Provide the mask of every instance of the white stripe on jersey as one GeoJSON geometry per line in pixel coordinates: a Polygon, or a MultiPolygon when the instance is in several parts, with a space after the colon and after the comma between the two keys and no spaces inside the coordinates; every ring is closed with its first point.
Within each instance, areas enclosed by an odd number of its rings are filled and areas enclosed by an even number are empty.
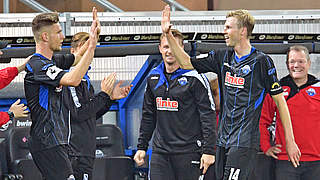
{"type": "Polygon", "coordinates": [[[211,91],[210,84],[206,76],[204,75],[206,74],[200,74],[195,70],[193,70],[183,74],[183,76],[195,77],[196,78],[202,83],[207,90],[208,91],[208,95],[211,105],[211,107],[214,111],[215,109],[215,105],[213,100],[213,96],[211,91]]]}

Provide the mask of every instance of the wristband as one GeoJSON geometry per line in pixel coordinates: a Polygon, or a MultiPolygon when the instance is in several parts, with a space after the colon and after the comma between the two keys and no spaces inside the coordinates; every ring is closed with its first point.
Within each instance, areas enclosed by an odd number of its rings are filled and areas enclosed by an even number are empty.
{"type": "Polygon", "coordinates": [[[7,112],[9,116],[9,120],[11,120],[12,121],[14,117],[14,113],[10,111],[7,111],[7,112]]]}

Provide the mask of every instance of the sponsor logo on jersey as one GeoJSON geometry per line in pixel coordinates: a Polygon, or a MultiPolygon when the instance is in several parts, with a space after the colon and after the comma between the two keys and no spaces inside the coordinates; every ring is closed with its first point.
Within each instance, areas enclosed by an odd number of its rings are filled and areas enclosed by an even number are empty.
{"type": "Polygon", "coordinates": [[[178,79],[179,84],[182,86],[186,85],[188,82],[187,78],[186,77],[182,77],[178,79]]]}
{"type": "Polygon", "coordinates": [[[47,70],[46,74],[50,79],[54,80],[61,71],[63,71],[63,70],[55,66],[50,66],[47,70]]]}
{"type": "Polygon", "coordinates": [[[32,125],[32,121],[27,120],[25,121],[21,121],[17,120],[16,122],[16,126],[19,127],[28,127],[32,125]]]}
{"type": "Polygon", "coordinates": [[[271,87],[271,91],[276,91],[281,89],[281,87],[279,83],[278,82],[274,82],[276,83],[273,83],[271,87]]]}
{"type": "Polygon", "coordinates": [[[307,90],[306,91],[309,96],[313,96],[317,94],[316,93],[315,89],[311,88],[310,88],[307,90]]]}
{"type": "Polygon", "coordinates": [[[245,79],[241,77],[237,77],[236,75],[233,76],[232,77],[230,72],[226,72],[225,83],[226,86],[238,87],[239,88],[244,88],[245,79]]]}
{"type": "Polygon", "coordinates": [[[159,79],[159,77],[158,76],[154,76],[150,78],[153,80],[154,79],[159,79]]]}
{"type": "Polygon", "coordinates": [[[170,98],[167,98],[167,100],[163,100],[162,97],[157,97],[156,100],[157,110],[161,110],[174,111],[178,111],[178,101],[171,101],[170,98]]]}

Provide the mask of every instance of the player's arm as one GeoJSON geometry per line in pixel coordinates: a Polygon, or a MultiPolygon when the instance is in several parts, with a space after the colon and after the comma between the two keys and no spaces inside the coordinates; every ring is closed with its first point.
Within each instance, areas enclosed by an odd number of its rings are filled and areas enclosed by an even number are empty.
{"type": "Polygon", "coordinates": [[[168,41],[169,46],[173,54],[177,60],[181,68],[186,69],[194,69],[194,68],[191,63],[190,56],[184,51],[183,47],[181,47],[172,34],[170,28],[171,30],[170,17],[170,7],[168,4],[162,12],[162,18],[161,22],[162,32],[165,34],[168,41]]]}
{"type": "Polygon", "coordinates": [[[75,67],[73,70],[64,74],[60,81],[60,85],[69,86],[77,86],[80,84],[81,80],[87,71],[89,66],[91,63],[93,59],[94,55],[94,50],[95,50],[98,38],[97,32],[98,28],[97,26],[97,22],[94,20],[92,23],[90,31],[89,39],[89,43],[87,51],[84,54],[80,61],[75,67]]]}
{"type": "Polygon", "coordinates": [[[259,123],[260,133],[260,147],[263,152],[268,156],[270,156],[276,159],[278,159],[277,154],[281,152],[282,151],[278,148],[282,146],[280,145],[278,145],[272,146],[270,142],[271,137],[270,133],[268,129],[272,123],[275,115],[276,110],[276,106],[273,100],[269,94],[267,94],[263,103],[262,112],[261,110],[261,115],[259,123]]]}
{"type": "Polygon", "coordinates": [[[139,135],[137,147],[138,150],[134,157],[134,159],[138,166],[140,166],[144,164],[144,159],[146,152],[148,148],[148,144],[152,136],[154,130],[156,126],[156,109],[155,100],[150,88],[148,84],[146,90],[144,94],[144,99],[142,113],[142,118],[139,131],[139,135]]]}
{"type": "MultiPolygon", "coordinates": [[[[75,59],[73,64],[71,65],[73,66],[77,65],[80,61],[82,57],[88,48],[89,44],[89,40],[87,40],[75,54],[74,52],[75,59]]],[[[95,7],[92,12],[93,14],[93,21],[96,21],[97,23],[97,36],[98,36],[97,38],[99,39],[100,32],[101,30],[101,25],[97,15],[97,10],[95,7]]]]}
{"type": "Polygon", "coordinates": [[[213,104],[213,98],[211,94],[210,84],[209,83],[207,79],[204,75],[201,75],[202,81],[202,83],[199,79],[195,79],[195,81],[192,88],[194,93],[195,101],[196,105],[198,108],[199,113],[200,117],[201,128],[204,141],[203,146],[203,154],[200,161],[200,169],[202,169],[202,173],[205,174],[209,166],[214,163],[215,160],[214,151],[216,139],[216,135],[215,131],[216,127],[216,116],[213,104]]]}
{"type": "Polygon", "coordinates": [[[277,106],[281,120],[283,127],[285,136],[286,144],[286,150],[289,157],[289,159],[292,163],[294,167],[297,167],[299,165],[299,161],[301,154],[299,149],[295,142],[292,127],[291,120],[289,112],[288,107],[284,98],[283,93],[279,93],[281,94],[273,95],[272,97],[277,106]]]}

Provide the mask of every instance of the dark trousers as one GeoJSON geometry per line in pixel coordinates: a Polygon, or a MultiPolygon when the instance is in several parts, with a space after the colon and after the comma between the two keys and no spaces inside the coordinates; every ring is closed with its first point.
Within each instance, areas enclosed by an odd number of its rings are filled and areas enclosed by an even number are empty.
{"type": "Polygon", "coordinates": [[[73,156],[75,157],[71,157],[72,169],[73,167],[74,175],[76,180],[92,180],[93,169],[94,163],[94,158],[90,157],[82,156],[73,156]]]}
{"type": "Polygon", "coordinates": [[[216,174],[217,180],[248,180],[253,171],[255,164],[256,160],[257,150],[250,148],[234,147],[226,148],[218,146],[217,145],[216,162],[215,164],[216,168],[216,174]]]}
{"type": "Polygon", "coordinates": [[[299,162],[300,164],[301,165],[296,168],[294,167],[290,161],[284,160],[277,160],[276,163],[276,167],[275,172],[276,176],[276,180],[315,180],[320,179],[320,161],[309,161],[299,162]]]}
{"type": "Polygon", "coordinates": [[[255,165],[254,170],[252,174],[249,179],[250,180],[275,180],[275,162],[276,160],[274,158],[267,156],[262,152],[259,152],[257,156],[257,160],[255,165]]]}
{"type": "Polygon", "coordinates": [[[60,145],[52,148],[40,151],[35,152],[31,152],[34,161],[36,165],[40,171],[43,177],[47,180],[74,180],[74,178],[71,163],[68,156],[68,146],[66,145],[60,145]]]}
{"type": "Polygon", "coordinates": [[[179,154],[173,154],[175,155],[169,154],[161,154],[153,152],[151,158],[150,167],[149,165],[150,171],[150,176],[151,180],[197,180],[202,178],[204,177],[200,177],[201,175],[200,166],[200,162],[201,154],[197,153],[179,154]]]}

